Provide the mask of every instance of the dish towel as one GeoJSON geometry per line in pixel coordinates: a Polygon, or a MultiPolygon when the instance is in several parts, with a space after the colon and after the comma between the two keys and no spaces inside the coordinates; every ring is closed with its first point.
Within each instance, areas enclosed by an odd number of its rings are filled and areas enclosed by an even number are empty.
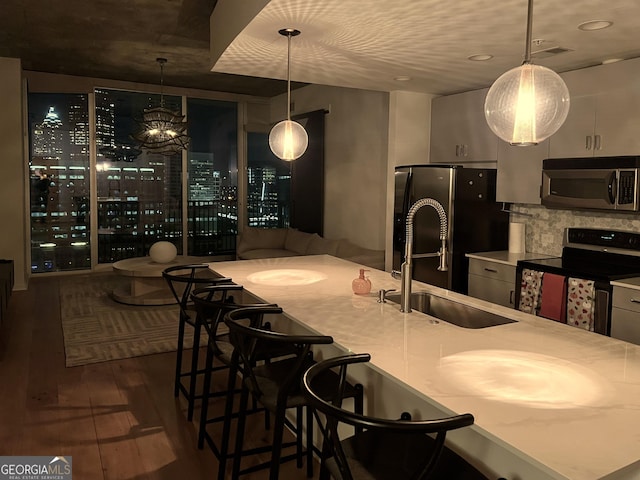
{"type": "Polygon", "coordinates": [[[543,276],[542,272],[529,269],[523,269],[519,305],[519,310],[523,312],[530,313],[535,315],[539,304],[540,290],[543,276]]]}
{"type": "Polygon", "coordinates": [[[595,294],[594,281],[571,277],[568,279],[567,304],[567,324],[590,331],[594,331],[594,313],[595,309],[594,294],[595,294]]]}
{"type": "Polygon", "coordinates": [[[566,299],[566,277],[550,273],[545,273],[542,280],[540,306],[539,316],[549,319],[564,323],[566,322],[566,308],[567,304],[566,299]]]}

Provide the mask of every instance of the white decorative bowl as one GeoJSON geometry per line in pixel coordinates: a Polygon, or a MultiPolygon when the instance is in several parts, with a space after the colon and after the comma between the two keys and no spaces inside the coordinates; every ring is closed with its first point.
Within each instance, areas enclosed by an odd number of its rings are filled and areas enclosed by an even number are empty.
{"type": "Polygon", "coordinates": [[[151,246],[149,250],[149,255],[154,262],[162,264],[168,263],[172,261],[176,258],[177,254],[177,250],[176,246],[172,243],[167,241],[158,241],[151,246]]]}

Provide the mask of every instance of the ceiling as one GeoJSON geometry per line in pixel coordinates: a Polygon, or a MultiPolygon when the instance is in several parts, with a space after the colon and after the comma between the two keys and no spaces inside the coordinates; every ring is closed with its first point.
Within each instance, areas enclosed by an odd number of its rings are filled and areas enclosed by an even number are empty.
{"type": "Polygon", "coordinates": [[[162,56],[168,60],[164,68],[164,85],[255,95],[271,96],[286,92],[286,84],[280,80],[265,79],[210,72],[209,54],[209,18],[217,0],[0,0],[0,56],[22,58],[22,69],[36,71],[102,78],[152,84],[159,84],[161,71],[155,59],[162,56]]]}
{"type": "MultiPolygon", "coordinates": [[[[291,78],[297,81],[386,91],[405,90],[437,94],[453,93],[489,86],[498,76],[522,62],[525,44],[527,0],[268,0],[220,0],[213,14],[212,35],[214,71],[273,78],[286,78],[286,39],[277,33],[280,28],[298,28],[302,34],[292,39],[291,78]],[[246,4],[265,5],[258,15],[233,29],[234,20],[247,10],[246,4]],[[469,61],[468,57],[476,54],[492,54],[493,59],[482,62],[469,61]],[[405,81],[396,81],[395,77],[411,77],[405,81]]],[[[532,50],[562,47],[570,51],[545,58],[534,54],[534,62],[561,72],[598,64],[609,58],[630,58],[640,56],[640,0],[534,0],[533,39],[543,41],[532,50]],[[591,32],[579,30],[578,25],[589,20],[609,20],[614,22],[610,28],[591,32]]]]}
{"type": "MultiPolygon", "coordinates": [[[[0,21],[0,56],[22,58],[22,69],[154,84],[159,82],[158,56],[169,59],[163,71],[165,85],[271,97],[286,92],[286,39],[276,32],[284,27],[296,27],[303,33],[292,40],[291,76],[293,81],[387,91],[402,90],[440,94],[452,93],[488,86],[499,74],[521,63],[524,47],[527,1],[515,0],[253,0],[3,0],[0,21]],[[493,54],[491,61],[471,62],[466,57],[475,54],[493,54]],[[208,20],[213,10],[211,37],[208,20]],[[405,81],[393,80],[398,76],[411,77],[405,81]]],[[[545,40],[533,50],[562,47],[571,51],[543,58],[534,56],[534,62],[562,71],[594,65],[610,58],[640,57],[640,0],[534,0],[533,38],[545,40]],[[612,28],[589,32],[576,29],[579,23],[596,19],[614,21],[612,28]]]]}

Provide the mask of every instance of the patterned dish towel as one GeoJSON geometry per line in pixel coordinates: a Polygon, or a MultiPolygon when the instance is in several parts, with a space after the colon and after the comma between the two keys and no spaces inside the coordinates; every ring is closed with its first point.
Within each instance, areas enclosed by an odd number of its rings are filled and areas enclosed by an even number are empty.
{"type": "Polygon", "coordinates": [[[540,296],[540,289],[544,272],[541,272],[529,269],[523,269],[519,306],[519,310],[526,313],[530,313],[536,315],[539,304],[540,296]]]}
{"type": "Polygon", "coordinates": [[[594,313],[595,309],[594,294],[595,294],[594,281],[570,277],[568,280],[567,299],[567,324],[590,331],[594,331],[594,313]]]}

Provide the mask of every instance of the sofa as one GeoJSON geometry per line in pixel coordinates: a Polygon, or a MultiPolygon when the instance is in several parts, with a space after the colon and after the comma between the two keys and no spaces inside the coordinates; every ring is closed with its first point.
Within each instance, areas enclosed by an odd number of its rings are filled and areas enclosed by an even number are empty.
{"type": "Polygon", "coordinates": [[[238,236],[236,252],[238,259],[253,259],[328,254],[376,269],[384,270],[384,251],[367,249],[356,245],[346,239],[332,240],[324,238],[317,234],[310,234],[291,228],[267,228],[246,227],[238,236]]]}

